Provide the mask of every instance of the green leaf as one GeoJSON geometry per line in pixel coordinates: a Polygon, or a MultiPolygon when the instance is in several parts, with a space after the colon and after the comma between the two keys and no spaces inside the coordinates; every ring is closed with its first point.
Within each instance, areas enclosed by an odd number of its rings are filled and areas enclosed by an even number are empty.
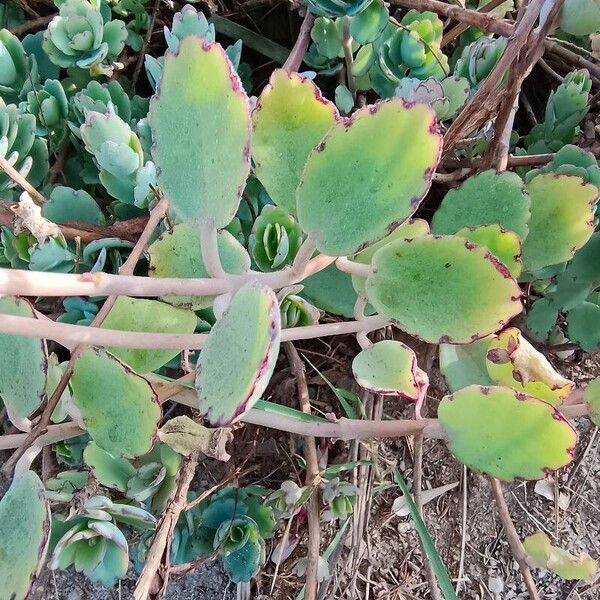
{"type": "Polygon", "coordinates": [[[163,74],[157,94],[151,100],[149,118],[153,134],[153,158],[157,168],[158,185],[169,201],[169,213],[176,222],[204,223],[220,228],[228,224],[236,212],[249,171],[250,117],[249,101],[229,60],[220,44],[212,44],[197,36],[188,36],[181,41],[176,53],[168,52],[165,57],[163,74]]]}
{"type": "Polygon", "coordinates": [[[105,218],[100,208],[92,196],[83,190],[75,190],[71,188],[62,186],[56,186],[52,191],[47,201],[42,207],[42,215],[47,219],[58,224],[74,221],[101,226],[105,225],[105,218]]]}
{"type": "MultiPolygon", "coordinates": [[[[0,334],[0,355],[2,359],[0,363],[0,395],[6,408],[9,419],[16,424],[31,415],[40,405],[45,395],[48,363],[46,341],[39,338],[0,334]]],[[[21,298],[10,296],[0,298],[0,314],[23,317],[38,318],[31,304],[27,301],[21,298]]]]}
{"type": "Polygon", "coordinates": [[[459,187],[448,192],[444,198],[432,221],[432,233],[437,234],[453,234],[466,227],[476,227],[482,225],[497,225],[507,231],[514,231],[522,240],[527,236],[530,213],[530,202],[519,176],[509,172],[498,173],[492,169],[469,178],[459,187]]]}
{"type": "Polygon", "coordinates": [[[486,357],[490,342],[490,336],[471,343],[462,345],[440,344],[439,349],[439,361],[440,369],[451,393],[471,385],[479,385],[488,386],[493,384],[486,367],[486,357]]]}
{"type": "Polygon", "coordinates": [[[108,352],[95,348],[89,348],[82,352],[76,360],[71,383],[74,403],[80,410],[87,430],[94,441],[99,447],[116,457],[132,458],[147,453],[152,447],[161,415],[161,411],[157,396],[148,381],[135,373],[108,352]]]}
{"type": "Polygon", "coordinates": [[[531,305],[527,314],[527,328],[537,339],[546,340],[556,324],[558,316],[558,309],[546,298],[540,298],[531,305]]]}
{"type": "MultiPolygon", "coordinates": [[[[150,257],[149,276],[154,277],[201,278],[209,278],[201,256],[200,243],[201,236],[198,228],[187,224],[179,224],[169,231],[163,234],[149,246],[148,251],[150,257]]],[[[217,241],[220,258],[224,269],[227,273],[236,274],[247,272],[250,268],[250,257],[242,245],[226,230],[221,230],[217,236],[217,241]]],[[[164,296],[162,300],[179,307],[197,310],[211,306],[214,300],[214,296],[164,296]]]]}
{"type": "Polygon", "coordinates": [[[583,398],[590,408],[590,417],[596,426],[600,426],[600,376],[590,382],[584,390],[583,398]]]}
{"type": "Polygon", "coordinates": [[[438,409],[440,424],[448,437],[448,446],[458,460],[473,469],[509,482],[517,477],[527,479],[543,479],[548,472],[568,465],[572,460],[577,437],[576,432],[561,414],[549,404],[507,387],[486,387],[473,385],[443,398],[438,409]]]}
{"type": "Polygon", "coordinates": [[[353,39],[360,44],[365,44],[376,41],[389,23],[389,14],[388,10],[384,4],[383,0],[372,0],[368,6],[350,20],[350,33],[353,39]]]}
{"type": "Polygon", "coordinates": [[[123,458],[113,456],[101,448],[91,440],[83,452],[83,457],[85,462],[92,471],[93,475],[102,485],[115,489],[124,493],[127,489],[129,480],[135,475],[136,470],[131,463],[123,458]]]}
{"type": "Polygon", "coordinates": [[[421,516],[406,482],[397,467],[393,467],[393,474],[395,482],[401,490],[412,519],[420,539],[427,558],[430,562],[445,600],[458,600],[451,582],[446,568],[440,556],[430,535],[426,525],[421,516]]]}
{"type": "Polygon", "coordinates": [[[400,396],[410,400],[417,400],[422,386],[422,373],[417,365],[417,360],[415,352],[400,342],[392,340],[383,340],[360,352],[354,359],[352,365],[352,370],[357,383],[365,389],[377,394],[400,396]]]}
{"type": "Polygon", "coordinates": [[[560,405],[572,391],[575,384],[561,376],[554,368],[544,355],[537,351],[522,335],[518,328],[507,328],[491,339],[488,348],[486,362],[487,370],[490,377],[495,384],[508,386],[518,391],[545,401],[554,406],[560,405]]]}
{"type": "Polygon", "coordinates": [[[413,214],[430,186],[432,176],[439,159],[442,141],[433,113],[428,106],[417,104],[409,106],[398,98],[360,109],[350,118],[336,123],[324,139],[309,155],[296,196],[299,222],[304,231],[315,236],[318,250],[329,255],[343,256],[355,253],[372,243],[384,237],[413,214]],[[411,147],[410,152],[402,152],[397,149],[411,147]]]}
{"type": "Polygon", "coordinates": [[[519,287],[503,265],[485,249],[456,236],[423,236],[410,241],[397,240],[376,251],[372,261],[373,273],[367,278],[366,287],[367,297],[378,312],[394,320],[402,330],[431,343],[467,343],[486,336],[499,329],[522,310],[519,287]]]}
{"type": "Polygon", "coordinates": [[[530,231],[523,245],[523,261],[526,269],[532,272],[547,266],[564,262],[570,260],[578,249],[585,245],[594,232],[594,218],[593,211],[599,189],[590,184],[586,184],[581,178],[565,175],[548,174],[538,176],[529,182],[527,189],[531,199],[531,210],[530,231]]]}
{"type": "Polygon", "coordinates": [[[297,74],[278,69],[273,72],[268,85],[263,89],[252,115],[253,125],[252,155],[255,166],[255,173],[275,203],[285,208],[293,215],[296,210],[296,189],[300,181],[304,165],[310,152],[321,140],[339,118],[335,105],[323,97],[320,91],[312,81],[297,74]]]}
{"type": "MultiPolygon", "coordinates": [[[[353,261],[363,264],[370,264],[373,256],[380,248],[395,240],[402,239],[408,240],[424,236],[430,233],[429,224],[424,219],[410,219],[396,228],[393,232],[381,240],[369,246],[360,252],[354,255],[353,261]]],[[[363,291],[365,286],[366,277],[352,275],[352,282],[354,287],[357,292],[363,291]]]]}
{"type": "Polygon", "coordinates": [[[350,275],[340,270],[333,264],[302,281],[303,289],[298,294],[323,311],[350,318],[352,317],[357,295],[352,283],[352,279],[350,275]]]}
{"type": "Polygon", "coordinates": [[[568,580],[589,580],[593,578],[597,570],[597,563],[588,554],[584,553],[576,556],[558,547],[552,545],[549,537],[544,532],[538,532],[534,534],[526,537],[523,541],[523,545],[528,555],[529,560],[534,566],[551,571],[563,579],[568,580]]]}
{"type": "Polygon", "coordinates": [[[577,343],[585,352],[594,352],[600,345],[600,306],[590,302],[584,302],[568,312],[567,317],[567,335],[572,342],[577,343]]]}
{"type": "Polygon", "coordinates": [[[196,375],[196,388],[198,392],[199,409],[212,426],[223,426],[237,421],[253,406],[267,386],[274,369],[280,345],[280,316],[278,300],[270,288],[247,285],[238,290],[224,314],[211,329],[198,361],[196,375]]]}
{"type": "Polygon", "coordinates": [[[15,477],[9,489],[0,501],[0,579],[2,586],[0,597],[5,600],[24,600],[28,594],[31,584],[43,566],[49,539],[50,525],[50,510],[45,498],[44,487],[38,476],[33,471],[27,471],[15,477]]]}
{"type": "MultiPolygon", "coordinates": [[[[197,316],[191,311],[178,308],[155,300],[130,298],[126,296],[119,296],[101,326],[103,328],[124,331],[163,333],[174,333],[189,334],[194,332],[197,322],[197,316]]],[[[109,352],[130,366],[134,371],[142,373],[149,373],[161,367],[180,353],[177,349],[149,350],[125,348],[108,348],[109,352]]]]}
{"type": "Polygon", "coordinates": [[[467,227],[460,230],[456,234],[457,236],[462,237],[486,248],[507,267],[512,277],[516,278],[521,274],[523,266],[521,260],[521,241],[518,235],[511,231],[506,231],[498,225],[484,225],[476,227],[467,227]]]}

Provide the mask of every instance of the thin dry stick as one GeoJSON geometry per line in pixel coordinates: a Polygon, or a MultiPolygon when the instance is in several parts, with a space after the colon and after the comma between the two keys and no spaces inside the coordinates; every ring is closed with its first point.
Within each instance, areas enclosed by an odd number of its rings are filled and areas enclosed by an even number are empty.
{"type": "Polygon", "coordinates": [[[140,74],[147,48],[151,39],[156,19],[160,3],[161,0],[155,0],[152,11],[152,14],[150,23],[140,51],[132,77],[131,87],[135,92],[136,85],[140,74]]]}
{"type": "Polygon", "coordinates": [[[139,577],[133,595],[133,600],[147,600],[153,596],[158,597],[165,591],[168,580],[170,568],[169,553],[170,540],[180,515],[187,508],[187,494],[195,472],[199,457],[197,452],[184,459],[180,468],[178,484],[168,501],[166,507],[160,520],[142,572],[139,577]],[[161,577],[162,581],[156,582],[157,574],[161,577]]]}
{"type": "MultiPolygon", "coordinates": [[[[455,26],[444,35],[441,41],[440,48],[442,48],[466,31],[470,25],[463,22],[455,26]]],[[[477,10],[480,13],[488,13],[499,6],[507,0],[490,0],[492,1],[477,10]]]]}
{"type": "MultiPolygon", "coordinates": [[[[304,435],[305,456],[307,465],[305,485],[312,490],[308,503],[308,541],[305,589],[304,600],[316,600],[318,585],[318,561],[320,554],[320,540],[321,536],[320,525],[318,484],[320,478],[315,437],[304,435]]],[[[304,364],[292,342],[286,342],[283,347],[290,364],[292,373],[295,377],[300,407],[303,413],[311,414],[311,410],[304,364]]]]}
{"type": "MultiPolygon", "coordinates": [[[[68,363],[63,374],[52,395],[48,400],[39,420],[22,444],[5,463],[1,469],[4,474],[9,475],[13,470],[16,463],[23,454],[47,429],[52,415],[73,373],[75,364],[78,357],[86,348],[86,344],[79,344],[72,352],[68,363]]],[[[155,228],[164,216],[167,208],[167,200],[161,197],[151,212],[147,224],[138,241],[119,271],[124,274],[132,273],[144,250],[155,228]]],[[[90,325],[90,327],[99,327],[105,319],[117,298],[116,296],[109,296],[90,325]]]]}
{"type": "MultiPolygon", "coordinates": [[[[109,237],[119,238],[128,241],[135,242],[143,230],[147,221],[147,217],[141,217],[125,221],[118,221],[109,226],[97,226],[85,223],[73,222],[69,222],[57,225],[66,239],[72,240],[79,236],[82,243],[88,243],[92,241],[109,237]]],[[[5,226],[12,227],[15,215],[11,208],[11,203],[7,202],[0,202],[0,226],[5,226]]]]}
{"type": "Polygon", "coordinates": [[[498,89],[498,84],[526,45],[546,0],[533,0],[520,13],[514,32],[504,52],[494,68],[449,128],[444,138],[444,151],[447,155],[456,145],[458,141],[466,137],[474,130],[490,118],[497,109],[504,96],[498,89]]]}
{"type": "Polygon", "coordinates": [[[13,181],[15,183],[30,195],[35,202],[40,205],[44,204],[46,202],[46,198],[31,185],[10,163],[1,153],[0,155],[0,170],[5,172],[13,181]]]}
{"type": "Polygon", "coordinates": [[[554,40],[546,39],[545,42],[545,48],[550,52],[555,54],[578,67],[588,69],[593,76],[600,77],[600,66],[563,46],[563,45],[554,40]]]}
{"type": "Polygon", "coordinates": [[[476,27],[484,31],[497,34],[506,37],[510,37],[514,33],[514,28],[513,24],[507,21],[497,19],[480,11],[465,9],[459,6],[435,0],[391,0],[391,5],[401,6],[422,11],[431,11],[444,16],[476,27]]]}
{"type": "Polygon", "coordinates": [[[45,28],[48,23],[57,15],[55,14],[51,15],[45,16],[30,20],[9,30],[13,35],[18,36],[31,31],[37,29],[45,28]]]}
{"type": "Polygon", "coordinates": [[[283,68],[289,72],[297,72],[299,69],[303,61],[310,42],[310,35],[315,18],[314,14],[307,10],[302,23],[298,37],[290,53],[283,66],[283,68]]]}
{"type": "Polygon", "coordinates": [[[468,497],[468,474],[466,465],[464,465],[462,471],[462,508],[461,531],[461,537],[460,554],[457,579],[455,590],[456,594],[458,597],[463,583],[465,558],[466,553],[467,531],[468,497]]]}
{"type": "Polygon", "coordinates": [[[503,494],[501,483],[497,478],[490,477],[491,488],[499,515],[515,559],[517,562],[526,587],[529,593],[530,600],[541,600],[540,596],[532,576],[529,566],[526,552],[516,530],[503,494]]]}

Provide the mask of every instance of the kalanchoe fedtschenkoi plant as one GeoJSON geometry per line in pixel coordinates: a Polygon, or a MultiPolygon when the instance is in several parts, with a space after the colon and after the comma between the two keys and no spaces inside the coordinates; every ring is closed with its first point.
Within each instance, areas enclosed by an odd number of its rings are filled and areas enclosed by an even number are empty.
{"type": "Polygon", "coordinates": [[[211,554],[215,549],[222,560],[224,569],[235,583],[251,581],[266,559],[265,540],[272,537],[276,524],[272,508],[264,504],[265,490],[225,487],[182,515],[176,529],[171,551],[174,564],[186,563],[201,556],[211,554]]]}
{"type": "Polygon", "coordinates": [[[600,31],[600,2],[597,0],[565,0],[561,10],[559,21],[559,27],[566,33],[576,36],[585,36],[600,31]]]}
{"type": "MultiPolygon", "coordinates": [[[[4,30],[0,35],[0,198],[13,201],[20,174],[39,190],[26,219],[16,204],[17,227],[2,214],[0,292],[38,298],[34,304],[14,295],[0,298],[0,389],[6,422],[54,447],[57,460],[72,467],[42,484],[30,470],[32,451],[20,458],[11,488],[0,502],[0,579],[8,581],[10,598],[24,599],[45,555],[49,526],[48,499],[58,505],[51,538],[53,567],[73,566],[95,581],[112,586],[128,567],[128,525],[147,527],[134,553],[136,561],[164,537],[153,533],[154,517],[175,509],[173,493],[193,504],[198,492],[188,470],[216,436],[229,440],[244,421],[325,439],[418,434],[444,439],[456,459],[477,472],[503,480],[542,478],[572,462],[577,435],[567,418],[587,413],[598,422],[597,385],[591,384],[578,405],[580,390],[534,347],[533,340],[593,350],[600,346],[600,237],[594,230],[600,178],[588,127],[582,144],[592,153],[573,146],[587,113],[592,81],[585,72],[570,72],[549,99],[544,120],[538,113],[545,97],[532,103],[539,125],[523,133],[521,114],[500,133],[501,118],[474,123],[457,149],[449,145],[438,177],[444,129],[459,127],[470,112],[469,98],[480,92],[511,39],[513,3],[505,2],[479,23],[460,35],[446,14],[402,9],[391,15],[384,1],[309,0],[312,45],[304,60],[318,75],[277,69],[252,99],[238,77],[241,40],[225,50],[215,42],[216,31],[230,38],[233,21],[186,6],[176,13],[163,3],[154,11],[146,0],[57,0],[59,13],[44,30],[20,40],[4,30]],[[394,395],[396,403],[414,403],[415,420],[370,421],[358,396],[327,381],[336,399],[324,418],[271,402],[269,382],[277,367],[287,368],[280,343],[353,331],[360,347],[347,370],[366,394],[394,395]],[[429,383],[410,338],[439,346],[440,366],[450,391],[426,422],[423,418],[429,383]],[[514,127],[509,148],[524,166],[517,173],[501,172],[479,150],[505,140],[514,127]],[[153,36],[143,43],[153,19],[165,25],[166,48],[153,36]],[[485,165],[477,175],[449,166],[473,158],[485,165]],[[41,333],[73,353],[50,354],[41,333]],[[21,570],[1,559],[16,550],[24,557],[21,570]],[[190,407],[194,413],[168,418],[177,403],[190,407]],[[144,47],[147,81],[137,51],[144,47]],[[59,394],[46,428],[44,414],[59,394]],[[523,157],[523,153],[556,153],[551,157],[523,157]],[[16,531],[12,516],[29,524],[16,531]],[[353,319],[332,321],[326,311],[353,319]],[[421,207],[433,181],[437,189],[421,207]]],[[[288,519],[294,546],[307,513],[340,525],[339,543],[360,491],[340,476],[344,466],[319,464],[311,482],[311,464],[303,487],[287,480],[275,494],[253,486],[221,489],[194,507],[183,503],[169,552],[180,571],[218,554],[233,582],[248,583],[263,566],[277,519],[288,519]]],[[[540,536],[525,539],[528,564],[571,578],[589,578],[596,567],[586,556],[570,555],[540,536]]],[[[557,22],[564,26],[546,48],[577,42],[586,56],[594,40],[574,39],[592,26],[596,0],[573,15],[564,8],[557,22]]],[[[277,53],[277,47],[241,32],[256,52],[277,53]]],[[[19,15],[0,12],[0,26],[19,26],[19,15]]],[[[486,0],[467,1],[468,12],[486,8],[486,0]]],[[[331,546],[317,560],[324,577],[331,546]]],[[[326,463],[328,443],[323,440],[318,460],[326,463]]],[[[296,45],[287,65],[301,58],[296,45]]],[[[218,457],[230,459],[222,441],[218,457]]]]}
{"type": "Polygon", "coordinates": [[[102,2],[98,0],[67,0],[58,3],[59,13],[49,24],[44,37],[43,47],[51,61],[61,67],[76,67],[89,70],[92,75],[111,75],[114,68],[114,63],[122,51],[127,37],[127,31],[124,21],[106,19],[106,11],[102,11],[102,2]]]}
{"type": "Polygon", "coordinates": [[[123,524],[142,529],[153,529],[157,521],[149,512],[131,505],[115,503],[105,496],[93,496],[85,501],[79,513],[66,519],[55,516],[52,525],[52,532],[50,544],[52,553],[50,564],[51,569],[66,569],[73,564],[77,571],[82,572],[92,581],[98,582],[107,587],[111,587],[126,574],[129,564],[129,545],[118,524],[123,524]]]}

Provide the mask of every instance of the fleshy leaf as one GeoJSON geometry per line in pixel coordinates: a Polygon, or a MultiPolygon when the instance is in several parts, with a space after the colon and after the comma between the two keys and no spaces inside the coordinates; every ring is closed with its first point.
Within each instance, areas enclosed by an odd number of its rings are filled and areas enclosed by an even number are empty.
{"type": "Polygon", "coordinates": [[[333,264],[302,281],[303,290],[298,294],[323,311],[349,318],[353,316],[353,312],[357,297],[350,275],[340,270],[333,264]]]}
{"type": "Polygon", "coordinates": [[[28,594],[31,584],[43,565],[48,544],[50,528],[50,511],[45,496],[44,487],[38,476],[33,471],[27,471],[16,476],[7,492],[0,501],[0,579],[2,583],[1,598],[9,600],[24,600],[28,594]]]}
{"type": "Polygon", "coordinates": [[[160,440],[181,455],[187,456],[195,452],[199,451],[208,456],[225,462],[231,458],[226,452],[225,445],[232,437],[229,429],[208,429],[185,415],[181,415],[167,421],[161,428],[158,433],[160,440]]]}
{"type": "Polygon", "coordinates": [[[583,398],[590,408],[590,416],[595,425],[600,426],[600,376],[590,382],[584,390],[583,398]]]}
{"type": "MultiPolygon", "coordinates": [[[[353,256],[353,260],[362,264],[370,264],[373,256],[377,250],[394,240],[403,239],[412,239],[426,235],[430,233],[429,225],[424,219],[410,219],[399,226],[389,235],[377,242],[369,246],[360,252],[353,256]]],[[[356,291],[360,292],[364,290],[366,278],[352,275],[352,282],[356,291]]]]}
{"type": "Polygon", "coordinates": [[[497,478],[509,481],[515,478],[541,479],[549,472],[563,467],[572,461],[577,437],[576,432],[561,414],[549,404],[506,387],[470,386],[442,399],[438,409],[440,424],[448,437],[448,446],[459,461],[471,468],[497,478]]]}
{"type": "MultiPolygon", "coordinates": [[[[155,277],[201,278],[209,278],[202,259],[200,247],[200,233],[198,228],[187,224],[178,224],[170,231],[165,233],[149,246],[148,251],[150,258],[149,275],[155,277]]],[[[217,240],[220,258],[224,269],[227,273],[238,274],[248,271],[250,267],[250,257],[242,245],[227,230],[223,230],[218,233],[217,240]]],[[[164,296],[163,300],[173,305],[197,310],[211,306],[215,296],[164,296]]]]}
{"type": "Polygon", "coordinates": [[[577,250],[586,244],[594,232],[594,221],[593,210],[598,194],[598,188],[590,184],[586,184],[581,178],[565,175],[548,174],[538,176],[529,182],[527,189],[531,199],[531,217],[528,236],[523,246],[523,261],[526,269],[532,272],[547,266],[569,261],[577,250]]]}
{"type": "Polygon", "coordinates": [[[196,387],[199,399],[199,409],[213,426],[223,426],[239,420],[256,402],[266,387],[275,367],[280,341],[280,319],[279,304],[274,293],[270,288],[247,285],[238,290],[224,314],[213,327],[198,360],[196,376],[196,387]]]}
{"type": "MultiPolygon", "coordinates": [[[[46,386],[48,359],[46,341],[43,339],[5,334],[0,334],[0,354],[3,358],[0,362],[0,395],[6,408],[9,419],[16,425],[29,416],[39,407],[46,392],[46,386]]],[[[35,311],[28,301],[17,297],[7,296],[0,299],[0,314],[33,318],[37,318],[35,311]]]]}
{"type": "Polygon", "coordinates": [[[411,400],[417,400],[422,383],[421,374],[414,351],[402,343],[394,340],[383,340],[360,352],[353,360],[352,369],[355,379],[360,386],[376,394],[395,395],[411,400]]]}
{"type": "Polygon", "coordinates": [[[502,264],[484,248],[454,236],[423,236],[410,241],[395,241],[378,250],[372,259],[373,273],[367,278],[366,289],[368,299],[378,312],[394,320],[402,330],[431,343],[467,343],[483,337],[501,328],[523,309],[519,300],[521,293],[517,284],[502,264]]]}
{"type": "Polygon", "coordinates": [[[272,73],[269,83],[261,93],[252,116],[253,124],[252,156],[255,164],[255,173],[275,203],[285,208],[291,213],[296,212],[296,189],[300,181],[303,168],[310,152],[321,140],[339,118],[338,112],[334,104],[323,97],[318,89],[312,81],[297,74],[278,69],[272,73]]]}
{"type": "Polygon", "coordinates": [[[498,173],[492,169],[469,178],[459,187],[448,192],[444,198],[432,221],[432,233],[437,234],[454,234],[465,227],[474,227],[495,224],[508,231],[514,231],[522,240],[527,236],[530,213],[530,201],[523,187],[523,183],[518,175],[508,172],[498,173]]]}
{"type": "Polygon", "coordinates": [[[591,580],[597,571],[597,564],[586,552],[576,556],[558,547],[552,545],[549,537],[542,531],[526,537],[523,541],[523,545],[528,555],[529,562],[533,566],[551,571],[563,579],[568,580],[591,580]]]}
{"type": "Polygon", "coordinates": [[[102,485],[118,490],[126,493],[128,481],[134,476],[136,471],[132,464],[123,458],[113,456],[91,441],[86,447],[83,454],[84,461],[92,471],[93,475],[102,485]]]}
{"type": "Polygon", "coordinates": [[[455,234],[458,236],[485,247],[507,267],[512,277],[516,278],[522,273],[521,248],[521,241],[518,235],[511,231],[507,231],[503,229],[498,225],[484,225],[476,227],[467,227],[460,230],[455,234]]]}
{"type": "Polygon", "coordinates": [[[250,168],[249,149],[251,127],[249,102],[240,81],[222,47],[196,36],[188,36],[181,41],[175,53],[169,52],[165,55],[163,75],[157,94],[151,99],[149,119],[153,134],[153,158],[157,168],[158,185],[169,201],[169,213],[176,222],[205,223],[220,228],[228,224],[236,212],[250,168]]]}
{"type": "MultiPolygon", "coordinates": [[[[193,333],[197,323],[197,317],[192,311],[181,309],[155,300],[131,298],[126,296],[119,296],[102,324],[102,328],[127,331],[162,333],[193,333]]],[[[135,372],[148,373],[160,368],[179,353],[177,349],[155,350],[149,350],[125,348],[107,348],[111,353],[131,367],[135,372]]]]}
{"type": "Polygon", "coordinates": [[[323,140],[309,155],[296,196],[299,222],[305,232],[315,236],[318,250],[324,253],[339,256],[349,255],[384,237],[413,214],[430,186],[432,176],[439,159],[442,141],[432,110],[427,105],[417,104],[409,106],[400,99],[394,99],[360,109],[351,117],[335,124],[323,140]],[[412,150],[405,152],[398,149],[408,147],[412,150]]]}
{"type": "Polygon", "coordinates": [[[574,387],[574,383],[566,379],[556,372],[551,363],[526,340],[517,328],[508,328],[492,338],[488,347],[486,362],[488,374],[495,384],[508,386],[516,390],[545,401],[554,406],[559,406],[570,393],[574,387]]]}
{"type": "Polygon", "coordinates": [[[568,312],[567,317],[567,333],[569,338],[572,342],[577,343],[585,352],[594,352],[600,345],[600,306],[592,302],[584,302],[568,312]]]}
{"type": "Polygon", "coordinates": [[[130,458],[142,455],[150,450],[154,441],[161,412],[157,397],[148,381],[135,373],[108,352],[95,348],[89,348],[81,353],[76,362],[71,382],[74,403],[80,410],[86,427],[91,437],[98,446],[116,457],[126,457],[130,458]]]}
{"type": "Polygon", "coordinates": [[[487,337],[468,344],[461,345],[445,344],[439,344],[439,366],[450,391],[454,392],[471,385],[477,385],[490,386],[494,383],[489,376],[486,365],[486,357],[491,338],[487,337]]]}

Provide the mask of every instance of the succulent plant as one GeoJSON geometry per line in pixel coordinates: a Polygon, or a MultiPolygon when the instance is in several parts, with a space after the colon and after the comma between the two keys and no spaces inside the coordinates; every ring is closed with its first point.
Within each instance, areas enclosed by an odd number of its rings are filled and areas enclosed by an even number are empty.
{"type": "Polygon", "coordinates": [[[317,15],[331,17],[355,16],[365,9],[373,0],[307,0],[306,4],[310,11],[317,15]]]}
{"type": "Polygon", "coordinates": [[[85,501],[79,513],[65,520],[56,515],[53,520],[50,544],[52,548],[50,569],[65,569],[74,564],[77,572],[82,572],[92,581],[98,582],[107,587],[111,587],[126,574],[129,564],[129,547],[126,539],[116,523],[121,523],[141,529],[153,529],[156,523],[155,518],[145,510],[131,505],[114,503],[106,496],[93,496],[85,501]]]}
{"type": "Polygon", "coordinates": [[[51,61],[63,68],[76,67],[89,70],[92,75],[111,75],[114,67],[113,63],[122,51],[127,37],[127,30],[124,22],[119,20],[105,20],[101,9],[102,3],[88,0],[66,0],[60,3],[59,12],[50,23],[44,35],[43,47],[51,61]]]}
{"type": "Polygon", "coordinates": [[[155,180],[154,164],[149,161],[144,166],[144,155],[139,139],[127,123],[118,116],[110,104],[108,112],[104,114],[91,111],[86,114],[86,120],[79,130],[87,151],[93,155],[100,172],[100,180],[110,195],[126,204],[147,205],[149,197],[153,195],[151,185],[155,180]]]}
{"type": "Polygon", "coordinates": [[[281,327],[284,328],[313,325],[318,323],[321,314],[319,310],[309,302],[296,294],[303,289],[301,285],[299,286],[290,286],[279,291],[277,296],[280,304],[281,327]]]}
{"type": "Polygon", "coordinates": [[[95,477],[101,484],[124,493],[128,498],[160,512],[174,486],[182,457],[165,444],[157,443],[152,450],[132,463],[122,458],[116,457],[98,446],[94,442],[90,442],[85,449],[83,456],[85,462],[91,469],[95,477]]]}
{"type": "Polygon", "coordinates": [[[89,478],[89,474],[87,471],[73,470],[59,472],[55,477],[46,480],[46,496],[50,501],[59,502],[70,502],[74,497],[77,492],[84,488],[89,478]]]}
{"type": "Polygon", "coordinates": [[[338,519],[342,520],[352,513],[356,499],[359,492],[358,488],[354,485],[342,480],[338,477],[333,477],[324,484],[322,493],[323,501],[329,506],[324,515],[325,521],[332,521],[338,519]]]}
{"type": "Polygon", "coordinates": [[[548,164],[542,167],[528,171],[525,176],[525,179],[528,184],[535,176],[547,173],[556,173],[562,175],[569,175],[579,177],[587,183],[590,183],[600,189],[600,170],[597,159],[593,154],[573,145],[568,144],[564,146],[556,153],[548,164]]]}
{"type": "Polygon", "coordinates": [[[477,88],[482,81],[487,77],[496,65],[505,50],[507,43],[506,38],[499,38],[481,37],[464,48],[460,57],[457,61],[453,72],[457,76],[466,78],[473,89],[477,88]]]}
{"type": "Polygon", "coordinates": [[[585,36],[600,31],[600,0],[565,0],[561,10],[558,24],[563,31],[574,36],[585,36]]]}
{"type": "MultiPolygon", "coordinates": [[[[36,125],[36,116],[29,114],[21,114],[16,105],[7,105],[0,97],[0,153],[7,158],[14,168],[34,186],[38,186],[43,180],[49,168],[47,144],[45,140],[35,135],[36,125]]],[[[5,173],[0,171],[0,198],[12,199],[13,195],[12,190],[16,185],[5,173]]]]}
{"type": "Polygon", "coordinates": [[[36,65],[28,56],[20,40],[6,29],[0,29],[0,97],[8,104],[17,102],[22,94],[24,88],[28,83],[28,79],[31,75],[35,80],[36,65]]]}
{"type": "Polygon", "coordinates": [[[302,230],[296,221],[285,209],[267,204],[255,221],[249,240],[249,247],[253,260],[260,270],[267,272],[277,270],[285,265],[291,264],[302,242],[302,230]]]}
{"type": "Polygon", "coordinates": [[[102,84],[97,81],[93,80],[84,88],[76,93],[70,100],[70,117],[69,124],[73,133],[80,138],[80,127],[85,123],[87,113],[94,112],[106,114],[111,108],[122,121],[129,124],[131,120],[131,101],[119,82],[115,80],[102,84]]]}
{"type": "Polygon", "coordinates": [[[546,106],[544,121],[534,126],[525,139],[525,148],[529,154],[556,152],[564,145],[573,143],[579,131],[579,125],[588,112],[589,108],[588,100],[591,87],[591,80],[589,74],[585,69],[569,73],[555,91],[551,93],[546,106]]]}
{"type": "Polygon", "coordinates": [[[225,487],[218,491],[209,498],[181,516],[176,528],[171,550],[171,559],[174,564],[185,563],[218,549],[225,570],[234,583],[248,582],[257,574],[265,559],[265,540],[273,535],[275,524],[272,507],[262,504],[265,496],[254,494],[252,489],[225,487]]]}
{"type": "Polygon", "coordinates": [[[49,135],[53,132],[57,133],[59,138],[68,114],[68,110],[69,106],[67,97],[60,81],[53,79],[48,79],[41,87],[28,92],[26,100],[22,106],[27,112],[36,116],[37,123],[36,134],[42,136],[49,135]]]}
{"type": "Polygon", "coordinates": [[[401,27],[396,28],[382,44],[379,49],[380,66],[385,74],[392,80],[400,81],[405,76],[421,79],[433,78],[440,79],[448,75],[448,66],[447,57],[439,50],[443,31],[443,25],[437,14],[430,12],[420,12],[412,9],[402,19],[400,23],[401,27]]]}
{"type": "Polygon", "coordinates": [[[419,102],[429,104],[435,112],[438,120],[443,121],[453,118],[463,106],[469,97],[470,87],[466,77],[451,76],[439,81],[431,77],[424,80],[408,77],[402,78],[393,94],[409,102],[419,102]]]}

